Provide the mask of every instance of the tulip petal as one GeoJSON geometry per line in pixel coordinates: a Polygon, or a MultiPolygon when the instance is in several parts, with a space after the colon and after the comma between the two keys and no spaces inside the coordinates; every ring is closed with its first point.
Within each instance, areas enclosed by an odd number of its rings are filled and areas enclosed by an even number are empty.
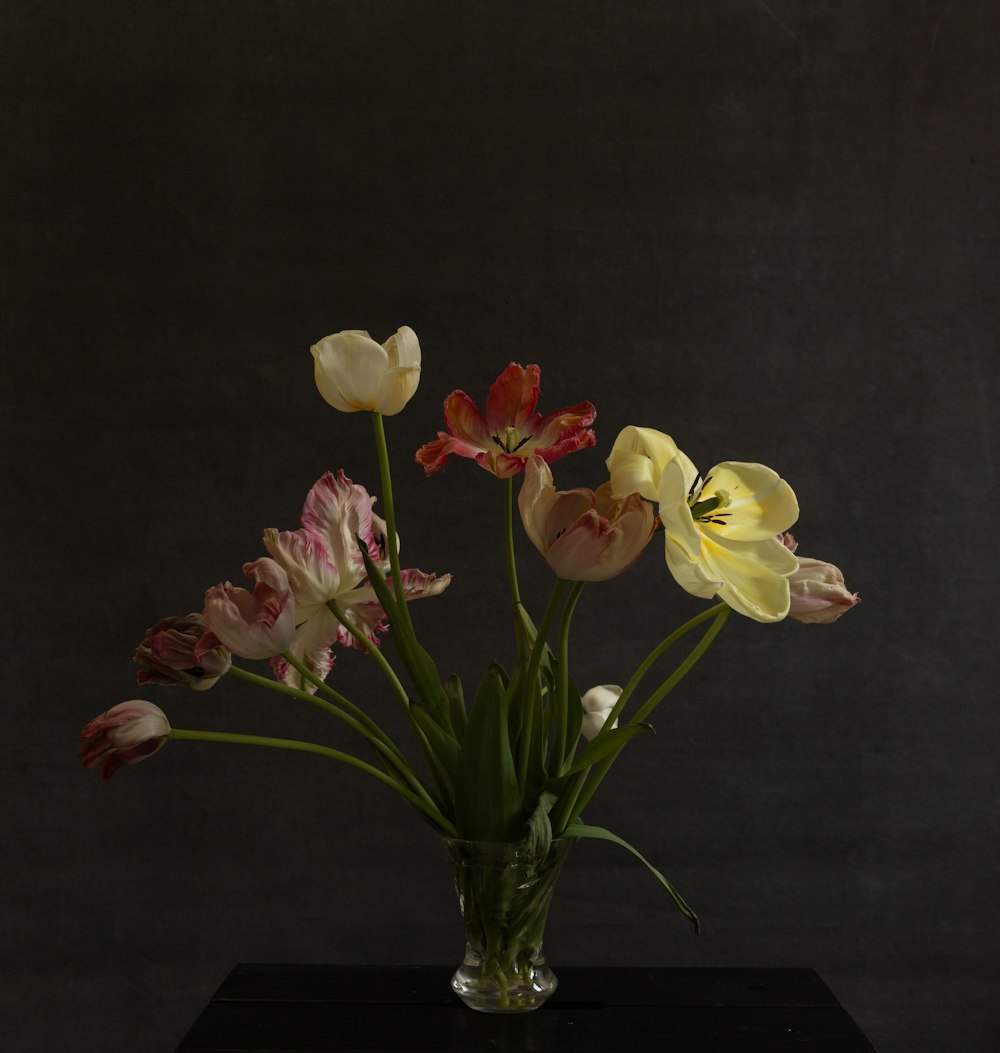
{"type": "Polygon", "coordinates": [[[487,399],[485,420],[491,434],[502,434],[511,426],[521,433],[525,424],[534,414],[540,392],[540,369],[536,364],[523,367],[516,363],[511,363],[491,386],[487,399]]]}
{"type": "Polygon", "coordinates": [[[728,538],[739,541],[760,541],[785,532],[798,518],[798,504],[793,490],[775,471],[761,464],[742,462],[725,462],[716,466],[708,473],[699,499],[710,497],[717,491],[726,492],[729,503],[718,511],[722,513],[705,524],[705,529],[720,533],[728,538]]]}
{"type": "Polygon", "coordinates": [[[364,561],[358,547],[358,537],[366,543],[370,557],[377,562],[382,560],[379,542],[373,535],[372,499],[364,487],[352,483],[341,469],[336,476],[329,472],[325,473],[309,491],[302,512],[302,522],[305,529],[320,536],[326,548],[329,560],[336,569],[339,576],[338,591],[352,588],[366,576],[364,561]]]}
{"type": "Polygon", "coordinates": [[[667,464],[680,452],[670,436],[650,428],[627,426],[620,432],[613,445],[611,453],[606,462],[611,476],[611,488],[615,496],[623,497],[635,492],[649,500],[656,501],[659,497],[660,480],[667,464]]]}

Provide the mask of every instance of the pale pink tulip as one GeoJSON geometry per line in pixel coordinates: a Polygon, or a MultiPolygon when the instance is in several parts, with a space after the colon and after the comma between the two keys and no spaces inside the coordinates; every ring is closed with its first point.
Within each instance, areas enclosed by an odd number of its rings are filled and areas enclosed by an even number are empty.
{"type": "Polygon", "coordinates": [[[101,761],[103,779],[110,779],[122,766],[134,764],[157,752],[170,736],[170,726],[162,710],[146,700],[131,700],[116,705],[87,724],[81,732],[82,743],[79,754],[86,768],[91,768],[101,761]]]}
{"type": "Polygon", "coordinates": [[[210,629],[203,613],[192,613],[185,616],[171,616],[160,620],[149,630],[135,652],[134,661],[141,667],[137,675],[138,684],[154,683],[160,685],[186,684],[196,690],[205,690],[213,686],[228,670],[231,664],[230,653],[210,629]]]}
{"type": "Polygon", "coordinates": [[[597,491],[581,488],[565,491],[555,491],[551,470],[542,458],[536,455],[528,460],[518,502],[523,524],[530,539],[560,578],[577,581],[603,581],[618,575],[632,565],[652,538],[655,517],[651,505],[635,493],[621,499],[612,499],[610,483],[603,484],[597,491]]]}
{"type": "Polygon", "coordinates": [[[295,603],[285,570],[273,560],[265,557],[244,565],[244,573],[256,582],[252,593],[226,582],[210,588],[205,594],[205,617],[211,629],[223,644],[236,654],[249,659],[269,658],[287,650],[295,634],[295,603]]]}
{"type": "Polygon", "coordinates": [[[842,572],[835,566],[826,562],[806,557],[797,557],[799,568],[789,577],[790,593],[790,604],[789,617],[805,623],[826,624],[834,622],[854,606],[860,602],[859,596],[846,588],[842,572]]]}
{"type": "Polygon", "coordinates": [[[540,388],[540,370],[537,365],[521,366],[512,362],[490,388],[484,416],[465,392],[456,389],[445,399],[444,412],[447,432],[438,432],[438,438],[417,450],[416,459],[429,475],[441,468],[449,455],[453,454],[475,460],[480,466],[500,478],[510,477],[522,471],[528,458],[535,454],[550,463],[574,451],[595,445],[595,435],[588,427],[595,419],[596,411],[589,401],[563,408],[543,416],[536,412],[540,388]]]}

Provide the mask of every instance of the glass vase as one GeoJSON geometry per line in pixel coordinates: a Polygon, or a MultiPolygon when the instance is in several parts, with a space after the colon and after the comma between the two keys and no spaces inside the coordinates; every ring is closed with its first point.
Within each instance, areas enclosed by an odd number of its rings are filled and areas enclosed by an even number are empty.
{"type": "Polygon", "coordinates": [[[555,990],[558,982],[543,956],[542,939],[553,892],[569,847],[571,839],[555,840],[542,852],[527,843],[500,843],[445,839],[465,926],[466,948],[464,959],[452,978],[452,988],[469,1008],[492,1013],[520,1013],[538,1009],[555,990]]]}

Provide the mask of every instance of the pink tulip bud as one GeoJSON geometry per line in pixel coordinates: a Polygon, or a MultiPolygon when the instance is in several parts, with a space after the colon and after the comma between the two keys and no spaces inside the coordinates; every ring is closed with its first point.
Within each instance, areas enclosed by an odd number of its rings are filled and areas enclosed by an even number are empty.
{"type": "Polygon", "coordinates": [[[86,768],[90,768],[102,761],[102,777],[109,780],[123,765],[132,765],[156,753],[170,737],[170,726],[163,711],[148,701],[132,700],[116,705],[87,724],[80,733],[84,741],[80,749],[80,756],[86,768]]]}
{"type": "Polygon", "coordinates": [[[172,616],[160,620],[151,628],[135,652],[134,661],[141,667],[137,675],[138,684],[154,683],[161,685],[185,684],[196,690],[206,690],[214,685],[229,669],[231,662],[229,651],[208,628],[208,624],[202,613],[192,613],[185,616],[172,616]]]}
{"type": "Polygon", "coordinates": [[[859,596],[845,588],[843,573],[834,565],[807,557],[796,557],[800,567],[789,577],[790,593],[789,617],[805,623],[829,624],[835,621],[860,601],[859,596]]]}

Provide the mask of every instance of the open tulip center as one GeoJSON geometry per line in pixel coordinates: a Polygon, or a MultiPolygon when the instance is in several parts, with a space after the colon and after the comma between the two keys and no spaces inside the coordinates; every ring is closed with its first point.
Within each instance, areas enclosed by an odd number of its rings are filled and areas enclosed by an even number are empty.
{"type": "Polygon", "coordinates": [[[518,430],[514,427],[507,427],[502,438],[497,434],[492,435],[492,439],[505,453],[512,454],[529,442],[532,436],[519,437],[518,430]]]}
{"type": "Polygon", "coordinates": [[[693,519],[706,523],[725,525],[725,520],[731,513],[718,511],[729,506],[732,500],[728,491],[721,489],[715,490],[711,497],[704,498],[707,487],[707,480],[706,484],[697,495],[689,498],[689,505],[693,519]]]}

